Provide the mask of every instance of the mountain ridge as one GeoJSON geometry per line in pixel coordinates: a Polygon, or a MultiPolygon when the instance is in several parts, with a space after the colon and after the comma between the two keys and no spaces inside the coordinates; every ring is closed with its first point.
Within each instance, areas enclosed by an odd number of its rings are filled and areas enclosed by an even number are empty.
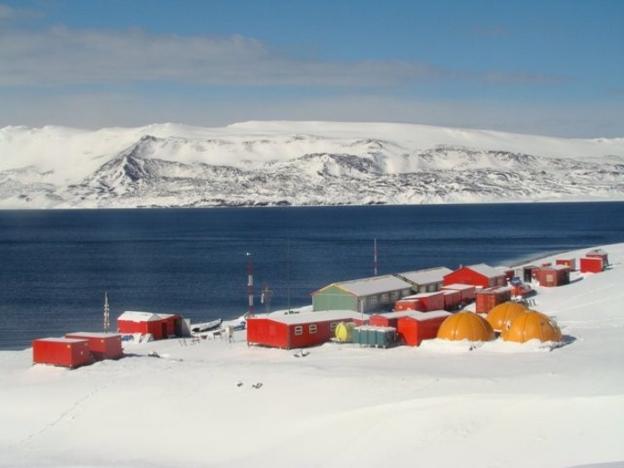
{"type": "Polygon", "coordinates": [[[254,206],[452,203],[593,199],[624,200],[624,139],[577,140],[402,124],[370,124],[303,122],[247,122],[217,129],[176,125],[152,125],[135,129],[105,129],[91,131],[52,127],[37,129],[14,127],[0,129],[0,208],[102,208],[156,206],[254,206]],[[544,141],[544,153],[531,151],[540,147],[544,141]]]}

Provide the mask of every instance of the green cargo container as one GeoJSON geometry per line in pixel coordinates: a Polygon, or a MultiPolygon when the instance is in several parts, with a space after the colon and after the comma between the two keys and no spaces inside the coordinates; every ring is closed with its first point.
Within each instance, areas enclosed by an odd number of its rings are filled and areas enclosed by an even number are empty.
{"type": "Polygon", "coordinates": [[[375,346],[383,348],[387,348],[394,345],[396,341],[396,329],[389,327],[385,327],[374,331],[375,337],[375,346]]]}
{"type": "Polygon", "coordinates": [[[362,326],[353,328],[353,342],[368,347],[376,347],[387,348],[396,344],[396,329],[391,327],[362,326]]]}

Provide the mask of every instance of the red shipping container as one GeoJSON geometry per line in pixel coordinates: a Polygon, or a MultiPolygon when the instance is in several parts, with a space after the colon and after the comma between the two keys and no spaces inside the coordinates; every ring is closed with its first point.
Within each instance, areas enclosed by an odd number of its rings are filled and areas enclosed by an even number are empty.
{"type": "Polygon", "coordinates": [[[444,295],[441,290],[437,292],[421,293],[409,296],[403,299],[417,300],[416,306],[418,311],[424,312],[436,310],[440,310],[444,309],[444,295]]]}
{"type": "Polygon", "coordinates": [[[607,251],[606,253],[603,249],[596,249],[590,251],[586,253],[585,257],[594,258],[594,257],[601,258],[603,261],[603,265],[604,269],[609,264],[607,251]]]}
{"type": "Polygon", "coordinates": [[[419,299],[411,299],[405,298],[396,302],[394,306],[394,311],[414,311],[418,310],[423,307],[420,303],[419,299]]]}
{"type": "Polygon", "coordinates": [[[476,293],[476,313],[487,313],[495,306],[504,302],[511,300],[511,288],[507,287],[500,287],[498,288],[490,288],[481,290],[476,293]]]}
{"type": "Polygon", "coordinates": [[[66,338],[81,339],[86,339],[91,353],[96,360],[111,359],[120,359],[123,355],[122,344],[121,339],[121,335],[109,333],[83,332],[77,332],[73,333],[69,333],[65,335],[66,338]]]}
{"type": "Polygon", "coordinates": [[[441,291],[443,295],[444,299],[444,310],[453,310],[459,307],[462,302],[461,292],[456,290],[452,290],[448,289],[450,290],[445,290],[441,291]]]}
{"type": "Polygon", "coordinates": [[[541,286],[548,287],[554,287],[569,284],[570,280],[570,272],[569,267],[561,265],[557,265],[552,267],[545,267],[537,269],[534,273],[536,279],[541,286]]]}
{"type": "Polygon", "coordinates": [[[450,284],[443,287],[442,290],[456,290],[460,292],[461,296],[461,300],[463,304],[473,301],[475,298],[476,287],[474,285],[470,285],[458,283],[450,284]]]}
{"type": "Polygon", "coordinates": [[[89,349],[88,341],[80,339],[58,338],[41,338],[33,341],[33,363],[38,364],[48,364],[70,368],[74,368],[91,363],[93,359],[89,349]]]}
{"type": "Polygon", "coordinates": [[[369,320],[369,324],[373,326],[390,327],[397,328],[397,323],[400,318],[407,316],[416,312],[413,310],[406,310],[404,311],[398,311],[389,313],[379,314],[372,315],[369,320]]]}
{"type": "Polygon", "coordinates": [[[419,346],[423,340],[436,338],[438,330],[446,318],[451,314],[445,311],[434,311],[426,313],[413,313],[398,320],[397,331],[400,340],[405,344],[409,346],[419,346]]]}
{"type": "Polygon", "coordinates": [[[604,271],[605,266],[602,257],[584,257],[580,259],[580,269],[581,273],[591,272],[592,273],[598,273],[604,271]]]}

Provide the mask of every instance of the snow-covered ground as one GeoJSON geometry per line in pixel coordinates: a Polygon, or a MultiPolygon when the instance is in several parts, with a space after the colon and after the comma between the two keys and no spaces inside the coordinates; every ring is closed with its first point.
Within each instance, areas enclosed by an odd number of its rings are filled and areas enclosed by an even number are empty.
{"type": "Polygon", "coordinates": [[[307,357],[294,358],[294,352],[247,346],[240,332],[233,343],[209,339],[196,344],[174,340],[127,347],[130,356],[119,361],[106,361],[72,371],[52,367],[31,365],[31,351],[0,352],[0,464],[14,466],[312,466],[559,467],[606,463],[622,467],[624,458],[624,244],[605,246],[614,267],[602,274],[586,275],[569,285],[553,289],[539,288],[536,308],[557,318],[568,344],[553,350],[532,344],[521,345],[496,341],[469,351],[468,347],[435,340],[419,348],[363,349],[350,345],[329,344],[311,349],[307,357]],[[155,350],[162,358],[147,357],[155,350]]]}

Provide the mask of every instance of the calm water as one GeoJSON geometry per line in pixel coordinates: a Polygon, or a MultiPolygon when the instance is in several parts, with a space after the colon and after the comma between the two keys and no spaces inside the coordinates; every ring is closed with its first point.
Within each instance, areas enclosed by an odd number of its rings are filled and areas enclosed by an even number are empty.
{"type": "Polygon", "coordinates": [[[289,294],[292,306],[310,303],[309,293],[329,282],[372,275],[372,238],[378,238],[380,273],[445,265],[449,267],[483,261],[494,264],[509,263],[543,253],[624,241],[624,203],[578,203],[570,204],[546,204],[290,208],[166,210],[45,211],[0,211],[0,349],[23,347],[36,336],[56,336],[75,330],[100,330],[104,290],[109,293],[113,318],[126,309],[180,313],[194,320],[238,316],[246,311],[246,251],[254,254],[257,284],[267,283],[274,293],[272,308],[287,307],[289,294]]]}

